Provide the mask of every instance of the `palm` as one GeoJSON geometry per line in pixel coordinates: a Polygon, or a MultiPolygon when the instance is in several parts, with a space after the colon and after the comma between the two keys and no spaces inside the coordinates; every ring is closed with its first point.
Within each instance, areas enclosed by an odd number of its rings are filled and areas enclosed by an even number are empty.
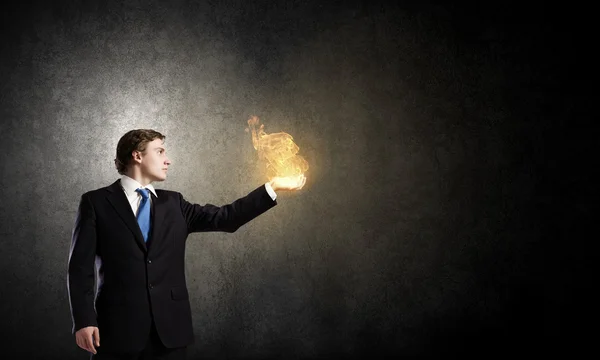
{"type": "Polygon", "coordinates": [[[276,177],[271,180],[274,188],[280,190],[298,190],[302,188],[306,182],[306,177],[303,175],[297,175],[299,176],[276,177]]]}

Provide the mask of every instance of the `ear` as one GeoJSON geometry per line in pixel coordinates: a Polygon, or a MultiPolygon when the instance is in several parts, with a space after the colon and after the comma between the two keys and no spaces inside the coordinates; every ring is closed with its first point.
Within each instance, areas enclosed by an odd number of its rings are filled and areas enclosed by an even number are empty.
{"type": "Polygon", "coordinates": [[[141,152],[137,151],[133,151],[132,153],[132,157],[135,162],[141,162],[142,158],[141,156],[141,152]]]}

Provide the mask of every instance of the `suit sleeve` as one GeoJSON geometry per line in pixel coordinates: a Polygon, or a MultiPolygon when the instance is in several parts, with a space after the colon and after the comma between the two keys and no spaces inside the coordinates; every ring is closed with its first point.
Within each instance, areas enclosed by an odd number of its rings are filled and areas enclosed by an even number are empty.
{"type": "Polygon", "coordinates": [[[232,233],[251,220],[257,217],[271,208],[277,205],[277,201],[272,198],[267,191],[264,184],[244,197],[240,198],[229,204],[222,206],[217,206],[210,204],[201,205],[187,202],[180,193],[179,198],[181,209],[187,224],[188,233],[201,232],[219,231],[232,233]]]}
{"type": "Polygon", "coordinates": [[[80,329],[89,326],[97,326],[96,314],[94,307],[94,292],[96,241],[96,218],[93,206],[89,198],[84,194],[81,198],[72,235],[72,240],[70,249],[68,266],[67,283],[73,326],[73,334],[80,329]]]}

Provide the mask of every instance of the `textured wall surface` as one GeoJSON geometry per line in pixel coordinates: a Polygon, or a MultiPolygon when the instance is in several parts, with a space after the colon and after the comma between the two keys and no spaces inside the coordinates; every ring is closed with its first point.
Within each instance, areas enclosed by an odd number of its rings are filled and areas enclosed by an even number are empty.
{"type": "Polygon", "coordinates": [[[515,16],[512,27],[502,27],[489,9],[474,19],[450,8],[427,6],[401,9],[380,3],[256,2],[107,2],[24,5],[3,15],[1,125],[1,210],[2,348],[25,358],[85,359],[73,340],[66,285],[66,266],[78,199],[83,192],[108,185],[119,177],[112,163],[119,137],[132,128],[152,128],[166,134],[167,152],[173,163],[167,180],[156,187],[180,191],[190,202],[227,204],[266,182],[245,126],[249,115],[259,115],[267,132],[290,132],[310,166],[307,185],[298,193],[279,193],[279,205],[234,233],[191,234],[187,243],[186,266],[196,338],[189,357],[291,357],[400,355],[467,352],[492,348],[510,352],[520,345],[532,350],[546,332],[546,311],[563,300],[546,301],[539,244],[544,233],[539,206],[543,188],[544,128],[537,126],[552,113],[541,87],[555,80],[537,57],[544,58],[542,29],[515,16]]]}

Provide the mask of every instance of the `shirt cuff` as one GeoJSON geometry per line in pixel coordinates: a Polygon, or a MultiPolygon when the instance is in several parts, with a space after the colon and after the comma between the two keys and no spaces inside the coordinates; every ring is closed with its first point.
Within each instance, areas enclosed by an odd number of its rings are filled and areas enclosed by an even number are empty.
{"type": "Polygon", "coordinates": [[[276,200],[277,195],[270,184],[269,183],[265,183],[265,188],[267,192],[274,201],[276,200]]]}

